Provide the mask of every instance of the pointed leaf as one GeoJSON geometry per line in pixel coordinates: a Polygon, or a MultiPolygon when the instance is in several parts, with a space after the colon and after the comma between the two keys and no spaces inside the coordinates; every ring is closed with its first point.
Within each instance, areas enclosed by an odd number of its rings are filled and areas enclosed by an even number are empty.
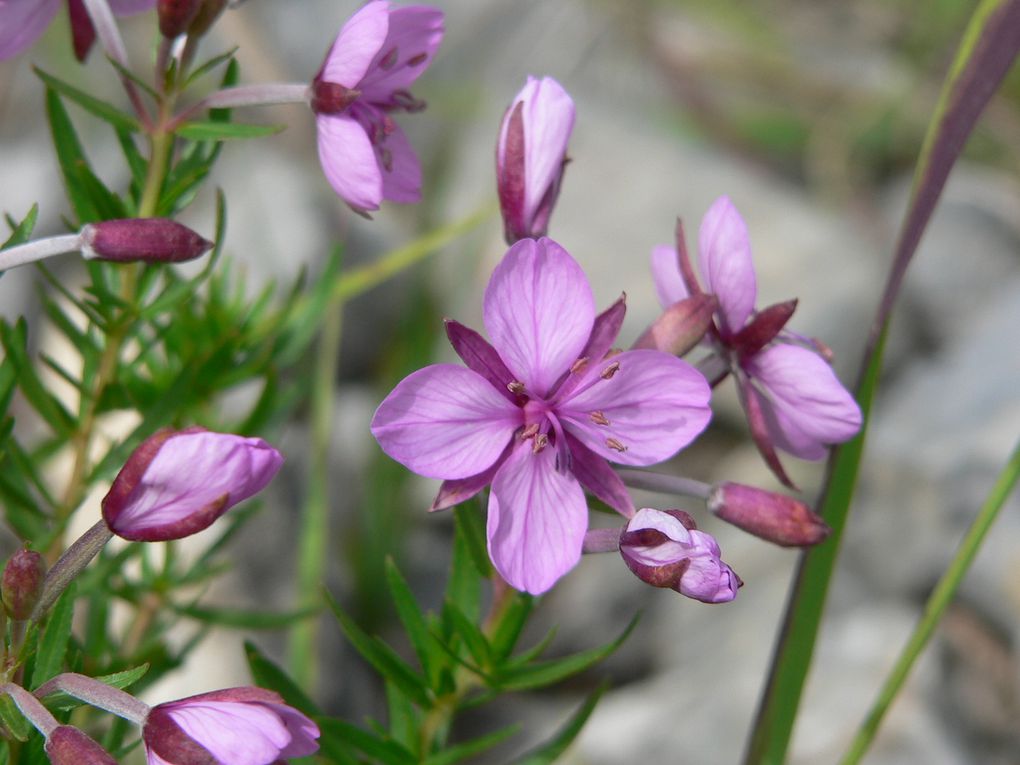
{"type": "Polygon", "coordinates": [[[94,97],[49,74],[37,67],[32,68],[48,87],[73,101],[90,113],[109,123],[119,130],[125,130],[129,132],[138,132],[140,127],[136,118],[121,111],[112,105],[94,97]]]}
{"type": "Polygon", "coordinates": [[[275,691],[281,695],[286,703],[294,707],[308,716],[315,716],[322,713],[315,704],[295,682],[276,664],[262,654],[256,646],[250,641],[245,641],[244,645],[246,657],[255,685],[275,691]]]}
{"type": "Polygon", "coordinates": [[[193,121],[182,124],[175,132],[179,137],[197,141],[218,141],[237,138],[243,139],[264,137],[273,135],[285,129],[286,125],[262,125],[226,122],[212,121],[193,121]]]}
{"type": "Polygon", "coordinates": [[[337,748],[343,751],[352,746],[377,761],[389,765],[416,765],[419,761],[410,751],[394,741],[382,738],[340,719],[317,718],[321,733],[320,744],[325,753],[337,748]]]}
{"type": "Polygon", "coordinates": [[[431,687],[435,688],[438,681],[438,661],[440,653],[429,631],[422,613],[407,583],[396,566],[391,557],[387,556],[385,563],[385,570],[390,593],[396,607],[397,612],[431,687]]]}
{"type": "Polygon", "coordinates": [[[515,761],[514,765],[551,765],[564,753],[580,732],[606,689],[607,685],[602,685],[591,694],[581,706],[556,733],[553,737],[515,761]]]}
{"type": "Polygon", "coordinates": [[[465,742],[454,745],[428,757],[423,761],[423,765],[454,765],[465,760],[476,756],[486,751],[519,732],[521,725],[514,724],[496,731],[465,742]]]}
{"type": "Polygon", "coordinates": [[[71,634],[76,588],[73,581],[58,600],[51,611],[37,648],[34,668],[32,674],[31,687],[36,688],[56,675],[61,671],[71,634]]]}
{"type": "Polygon", "coordinates": [[[6,241],[0,246],[0,250],[15,246],[24,243],[28,241],[34,228],[38,215],[38,204],[33,204],[30,210],[24,219],[13,228],[12,232],[6,241]]]}

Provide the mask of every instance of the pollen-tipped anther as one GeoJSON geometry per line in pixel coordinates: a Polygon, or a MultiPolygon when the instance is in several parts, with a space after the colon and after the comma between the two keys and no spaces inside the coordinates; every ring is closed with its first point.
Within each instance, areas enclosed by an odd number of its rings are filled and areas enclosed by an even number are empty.
{"type": "Polygon", "coordinates": [[[571,365],[570,370],[571,373],[576,374],[583,370],[588,364],[589,360],[586,356],[579,358],[571,365]]]}
{"type": "Polygon", "coordinates": [[[549,443],[549,436],[541,432],[540,434],[536,435],[534,440],[532,449],[534,454],[537,454],[543,450],[549,443]]]}
{"type": "Polygon", "coordinates": [[[509,392],[515,395],[522,395],[525,391],[525,387],[523,383],[515,380],[507,384],[507,388],[509,392]]]}
{"type": "Polygon", "coordinates": [[[600,372],[600,377],[605,380],[611,379],[617,372],[620,368],[619,362],[613,362],[600,372]]]}
{"type": "Polygon", "coordinates": [[[397,61],[398,55],[398,51],[397,47],[393,47],[380,59],[378,65],[380,69],[387,71],[393,68],[397,61]]]}
{"type": "Polygon", "coordinates": [[[599,410],[596,410],[589,413],[590,420],[595,424],[604,426],[608,426],[610,422],[603,412],[599,410]]]}
{"type": "Polygon", "coordinates": [[[605,442],[607,447],[621,453],[627,451],[627,447],[623,443],[618,440],[614,438],[607,438],[605,442]]]}
{"type": "Polygon", "coordinates": [[[539,430],[539,426],[538,423],[532,423],[522,430],[520,437],[523,441],[524,440],[535,437],[539,430]]]}

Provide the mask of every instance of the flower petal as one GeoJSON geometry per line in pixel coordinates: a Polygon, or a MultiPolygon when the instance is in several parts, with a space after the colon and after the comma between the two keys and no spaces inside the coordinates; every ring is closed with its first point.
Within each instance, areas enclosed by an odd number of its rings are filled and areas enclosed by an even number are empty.
{"type": "Polygon", "coordinates": [[[444,31],[444,13],[438,9],[426,6],[406,6],[396,8],[390,12],[388,32],[359,86],[364,98],[371,102],[388,102],[393,91],[410,87],[430,64],[442,42],[444,31]],[[392,51],[397,52],[394,60],[392,51]],[[386,66],[381,65],[385,60],[386,66]]]}
{"type": "Polygon", "coordinates": [[[570,473],[555,470],[555,449],[547,448],[534,455],[530,442],[521,442],[495,476],[489,498],[487,526],[490,557],[502,577],[515,588],[536,595],[546,592],[579,561],[588,519],[586,502],[580,485],[570,473]]]}
{"type": "Polygon", "coordinates": [[[468,368],[482,376],[512,403],[516,403],[516,398],[507,387],[513,380],[513,376],[493,347],[478,333],[454,320],[447,319],[445,323],[446,333],[452,347],[468,368]]]}
{"type": "Polygon", "coordinates": [[[373,418],[371,431],[386,454],[417,473],[431,478],[462,479],[483,472],[501,455],[513,432],[523,421],[522,410],[509,402],[481,376],[472,371],[456,365],[442,364],[421,369],[401,381],[379,406],[373,418]]]}
{"type": "Polygon", "coordinates": [[[272,709],[260,704],[206,701],[175,705],[166,709],[168,715],[185,733],[222,762],[228,762],[232,765],[266,765],[277,761],[281,753],[291,742],[291,733],[272,709]]]}
{"type": "Polygon", "coordinates": [[[316,116],[319,158],[325,175],[337,194],[351,207],[360,211],[369,211],[378,209],[384,194],[382,172],[377,160],[375,151],[365,130],[359,122],[347,115],[329,115],[321,114],[316,116]]]}
{"type": "Polygon", "coordinates": [[[596,453],[612,462],[630,465],[648,465],[667,459],[692,441],[707,425],[712,414],[709,406],[710,388],[703,375],[686,362],[667,354],[652,350],[634,350],[615,355],[599,365],[593,365],[569,399],[557,406],[557,415],[568,431],[596,453]],[[620,365],[614,374],[604,371],[610,363],[620,365]],[[609,424],[598,424],[603,417],[609,424]],[[626,450],[621,451],[613,446],[622,446],[626,450]]]}
{"type": "Polygon", "coordinates": [[[0,60],[12,58],[23,51],[42,35],[55,16],[60,6],[60,0],[4,0],[0,5],[0,60]]]}
{"type": "Polygon", "coordinates": [[[516,98],[524,104],[522,113],[525,138],[525,186],[524,215],[526,220],[531,220],[535,217],[544,198],[562,172],[568,143],[575,121],[575,106],[570,96],[556,80],[550,77],[537,78],[529,77],[526,84],[516,98]]]}
{"type": "Polygon", "coordinates": [[[665,309],[674,303],[688,297],[689,293],[681,275],[676,248],[671,245],[655,245],[652,251],[651,258],[652,274],[657,296],[661,307],[665,309]]]}
{"type": "Polygon", "coordinates": [[[699,260],[706,291],[716,295],[720,303],[721,331],[730,336],[740,330],[753,310],[756,297],[756,281],[746,224],[728,197],[724,196],[715,201],[703,218],[699,234],[699,260]]]}
{"type": "Polygon", "coordinates": [[[393,122],[391,131],[381,142],[377,150],[385,154],[386,161],[382,163],[382,178],[383,198],[400,203],[417,203],[421,198],[422,171],[418,157],[404,131],[393,122]]]}
{"type": "Polygon", "coordinates": [[[530,395],[544,397],[555,382],[576,360],[588,341],[595,317],[594,297],[582,269],[562,247],[547,237],[538,240],[522,239],[513,245],[493,272],[484,296],[484,323],[494,346],[510,370],[524,383],[530,395]]]}
{"type": "Polygon", "coordinates": [[[156,0],[109,0],[109,4],[112,11],[118,15],[129,15],[139,13],[150,9],[156,5],[156,0]]]}
{"type": "Polygon", "coordinates": [[[350,88],[357,88],[386,39],[391,16],[388,0],[374,0],[365,5],[344,24],[326,57],[317,77],[350,88]]]}
{"type": "Polygon", "coordinates": [[[854,436],[861,427],[861,411],[851,395],[842,385],[827,362],[810,350],[793,345],[779,344],[767,348],[745,363],[745,370],[764,392],[763,411],[776,444],[779,448],[804,459],[817,460],[825,457],[826,445],[844,442],[854,436]]]}

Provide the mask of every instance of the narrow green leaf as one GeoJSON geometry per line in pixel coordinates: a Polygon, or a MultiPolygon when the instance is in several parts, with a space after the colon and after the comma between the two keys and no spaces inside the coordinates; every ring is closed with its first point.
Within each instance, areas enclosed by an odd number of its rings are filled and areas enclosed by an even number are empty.
{"type": "Polygon", "coordinates": [[[9,695],[3,694],[0,698],[0,720],[3,724],[18,741],[25,742],[34,729],[29,722],[21,713],[9,695]]]}
{"type": "Polygon", "coordinates": [[[171,607],[175,612],[193,619],[225,627],[248,629],[277,629],[287,627],[299,620],[310,618],[318,614],[319,609],[306,609],[283,612],[267,612],[259,610],[252,610],[191,605],[171,604],[171,607]]]}
{"type": "Polygon", "coordinates": [[[626,639],[637,623],[639,617],[635,616],[618,638],[606,645],[584,651],[559,659],[535,662],[520,666],[514,666],[495,671],[490,679],[491,686],[505,691],[512,690],[522,690],[547,686],[585,670],[612,654],[626,639]]]}
{"type": "Polygon", "coordinates": [[[255,685],[278,692],[287,703],[310,717],[322,714],[315,704],[295,682],[274,662],[264,656],[254,644],[249,641],[245,641],[244,645],[246,657],[255,685]]]}
{"type": "Polygon", "coordinates": [[[239,123],[212,121],[194,121],[185,123],[175,131],[179,137],[196,141],[218,141],[232,139],[242,139],[266,137],[281,132],[286,125],[263,125],[239,123]]]}
{"type": "Polygon", "coordinates": [[[49,74],[37,67],[33,67],[36,74],[50,88],[78,104],[87,111],[112,125],[117,129],[137,133],[140,127],[135,117],[121,111],[112,105],[94,97],[49,74]]]}
{"type": "Polygon", "coordinates": [[[474,560],[469,539],[461,523],[455,521],[455,529],[453,551],[445,595],[446,599],[457,604],[459,608],[468,619],[477,622],[480,616],[480,597],[481,589],[478,568],[474,560]]]}
{"type": "Polygon", "coordinates": [[[480,577],[489,578],[492,574],[492,568],[488,554],[485,526],[483,515],[479,510],[477,500],[454,507],[455,520],[458,532],[463,535],[468,551],[480,577]]]}
{"type": "Polygon", "coordinates": [[[606,689],[607,685],[602,685],[588,697],[582,705],[553,737],[515,761],[514,765],[551,765],[564,753],[580,732],[606,689]]]}
{"type": "Polygon", "coordinates": [[[420,716],[414,706],[394,683],[387,681],[385,685],[389,728],[389,734],[397,743],[411,751],[417,750],[419,743],[420,716]]]}
{"type": "Polygon", "coordinates": [[[467,759],[478,755],[492,748],[520,731],[520,725],[515,724],[471,740],[454,745],[428,757],[423,761],[423,765],[454,765],[467,759]]]}
{"type": "Polygon", "coordinates": [[[36,411],[57,434],[69,438],[75,426],[74,420],[55,397],[48,392],[37,375],[27,355],[27,325],[23,317],[13,327],[0,320],[0,339],[8,358],[14,367],[17,375],[20,389],[36,411]]]}
{"type": "Polygon", "coordinates": [[[38,205],[34,203],[26,216],[21,222],[14,226],[10,235],[0,246],[0,250],[15,246],[28,241],[34,228],[38,215],[38,205]]]}
{"type": "Polygon", "coordinates": [[[423,708],[430,708],[432,701],[426,681],[410,667],[388,646],[378,639],[370,636],[362,630],[327,592],[326,598],[338,621],[342,630],[352,645],[383,677],[392,682],[408,697],[423,708]]]}
{"type": "Polygon", "coordinates": [[[57,92],[47,87],[45,99],[47,115],[57,158],[70,202],[79,224],[98,221],[100,217],[81,180],[82,168],[88,166],[79,138],[57,92]]]}
{"type": "Polygon", "coordinates": [[[207,74],[216,68],[232,60],[239,47],[235,47],[221,54],[214,56],[201,64],[192,71],[186,80],[184,87],[186,88],[199,78],[207,74]]]}
{"type": "Polygon", "coordinates": [[[385,571],[390,593],[397,610],[398,615],[421,665],[423,672],[429,681],[430,687],[435,688],[438,681],[438,669],[437,660],[440,655],[433,638],[429,632],[423,615],[406,581],[401,574],[391,557],[387,556],[385,563],[385,571]]]}
{"type": "Polygon", "coordinates": [[[394,741],[380,738],[372,733],[343,720],[327,718],[317,718],[321,733],[320,744],[325,752],[332,746],[345,751],[348,746],[353,746],[376,761],[390,765],[416,765],[420,762],[410,751],[394,741]]]}
{"type": "Polygon", "coordinates": [[[515,592],[507,597],[507,603],[503,612],[500,616],[490,642],[493,659],[497,662],[501,661],[510,655],[514,649],[535,601],[532,595],[515,592]]]}
{"type": "Polygon", "coordinates": [[[75,585],[73,581],[53,606],[38,645],[35,657],[35,663],[32,674],[31,687],[36,688],[59,673],[61,670],[70,639],[75,601],[75,585]]]}
{"type": "Polygon", "coordinates": [[[483,669],[488,668],[492,662],[491,653],[488,642],[481,630],[451,601],[447,600],[444,604],[444,618],[448,618],[456,633],[463,641],[476,665],[483,669]]]}

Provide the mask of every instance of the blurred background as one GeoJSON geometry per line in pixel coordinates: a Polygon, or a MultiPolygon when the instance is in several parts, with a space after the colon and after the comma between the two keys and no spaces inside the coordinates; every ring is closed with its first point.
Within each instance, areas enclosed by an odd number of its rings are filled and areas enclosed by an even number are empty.
{"type": "MultiPolygon", "coordinates": [[[[414,208],[389,205],[367,222],[339,203],[318,168],[312,115],[300,105],[242,112],[241,119],[288,125],[278,137],[227,145],[213,179],[230,203],[226,251],[255,291],[266,282],[289,283],[302,267],[317,274],[338,242],[346,265],[367,263],[425,231],[487,209],[488,220],[430,260],[346,306],[333,427],[329,589],[373,632],[395,635],[381,577],[383,555],[393,554],[425,605],[438,608],[450,553],[451,517],[425,515],[437,483],[409,476],[380,453],[366,429],[374,408],[397,379],[434,358],[452,358],[442,336],[443,315],[480,329],[481,291],[504,248],[496,204],[493,150],[500,117],[528,74],[555,76],[573,96],[578,109],[569,165],[550,232],[587,270],[600,306],[627,292],[629,313],[621,341],[631,342],[658,313],[648,265],[651,246],[670,240],[676,216],[684,218],[692,245],[701,216],[717,195],[729,194],[749,225],[762,304],[799,297],[792,329],[830,344],[843,382],[851,386],[909,190],[912,168],[944,75],[975,3],[970,0],[733,1],[448,0],[446,43],[414,93],[430,103],[427,112],[401,119],[425,167],[424,202],[414,208]]],[[[830,763],[842,752],[1020,430],[1020,79],[1015,70],[982,119],[926,233],[898,306],[863,473],[796,733],[791,763],[830,763]]],[[[736,763],[754,712],[796,556],[717,523],[699,506],[648,494],[639,503],[684,507],[712,534],[746,584],[734,604],[707,606],[640,584],[613,555],[584,560],[544,601],[533,621],[536,636],[558,624],[554,650],[568,652],[607,642],[640,610],[641,623],[613,659],[554,694],[508,696],[499,714],[524,722],[527,733],[499,751],[503,760],[552,731],[605,676],[612,684],[566,763],[736,763]]],[[[1020,505],[1015,498],[1004,511],[938,634],[894,707],[867,762],[1020,764],[1020,505]]],[[[105,61],[95,54],[83,70],[70,59],[63,17],[29,53],[0,65],[0,209],[20,219],[34,201],[41,205],[38,235],[63,231],[64,204],[32,62],[123,102],[105,61]]],[[[299,408],[292,424],[269,436],[289,458],[259,514],[232,546],[239,564],[202,602],[284,609],[293,603],[297,518],[305,496],[309,437],[308,415],[299,408]]],[[[238,45],[243,83],[308,81],[355,3],[348,0],[249,0],[226,14],[205,45],[207,55],[238,45]]],[[[730,382],[718,389],[716,419],[705,436],[669,466],[702,481],[733,480],[778,489],[751,444],[730,382]]],[[[344,644],[332,619],[323,619],[317,694],[330,709],[353,719],[386,714],[376,678],[344,644]]],[[[277,659],[286,656],[282,634],[213,634],[172,686],[152,688],[153,701],[248,681],[240,641],[251,636],[277,659]]],[[[0,279],[0,312],[38,316],[33,273],[24,269],[0,279]]],[[[74,114],[95,166],[121,173],[117,149],[96,121],[74,114]]],[[[122,24],[135,62],[149,57],[155,27],[149,13],[122,24]]],[[[207,188],[182,220],[203,233],[212,231],[213,188],[207,188]]],[[[809,501],[822,479],[822,466],[785,460],[809,501]]],[[[463,736],[496,723],[481,715],[464,720],[463,736]]],[[[59,273],[80,279],[79,264],[67,262],[59,273]]]]}

